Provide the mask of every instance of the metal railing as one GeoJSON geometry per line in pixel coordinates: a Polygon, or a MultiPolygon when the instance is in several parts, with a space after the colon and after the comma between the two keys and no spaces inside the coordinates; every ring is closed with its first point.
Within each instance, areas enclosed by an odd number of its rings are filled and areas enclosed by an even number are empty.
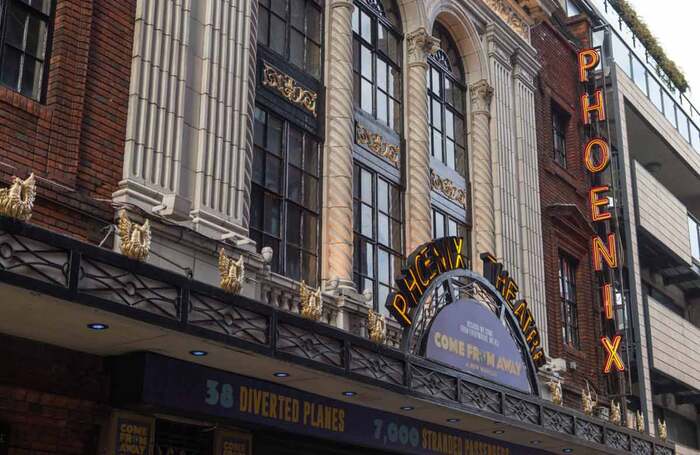
{"type": "MultiPolygon", "coordinates": [[[[642,43],[617,13],[608,0],[588,0],[603,20],[607,22],[611,31],[611,47],[612,56],[617,64],[635,83],[645,95],[694,149],[700,154],[700,112],[691,102],[687,95],[683,93],[672,83],[670,78],[650,54],[642,43]]],[[[603,41],[601,29],[593,37],[594,45],[602,45],[603,41]]]]}

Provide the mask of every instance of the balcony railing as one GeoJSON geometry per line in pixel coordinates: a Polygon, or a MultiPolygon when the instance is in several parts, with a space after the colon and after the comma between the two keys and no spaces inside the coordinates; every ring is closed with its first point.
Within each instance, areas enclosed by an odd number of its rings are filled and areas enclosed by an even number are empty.
{"type": "MultiPolygon", "coordinates": [[[[668,76],[649,53],[638,38],[634,34],[607,0],[590,0],[591,4],[597,9],[603,19],[608,22],[611,33],[611,47],[612,57],[620,68],[631,78],[644,94],[693,148],[700,154],[700,112],[690,101],[688,97],[675,87],[668,76]]],[[[594,33],[594,44],[599,45],[603,44],[603,36],[604,30],[599,30],[594,33]]]]}

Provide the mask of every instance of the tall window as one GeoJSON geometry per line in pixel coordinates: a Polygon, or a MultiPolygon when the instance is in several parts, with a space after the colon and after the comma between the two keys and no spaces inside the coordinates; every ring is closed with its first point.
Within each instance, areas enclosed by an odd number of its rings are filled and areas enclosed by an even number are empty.
{"type": "Polygon", "coordinates": [[[431,136],[430,136],[432,156],[463,176],[467,176],[467,158],[465,148],[464,105],[466,93],[464,82],[464,72],[459,54],[453,41],[447,31],[440,24],[436,23],[432,34],[440,40],[440,50],[429,58],[429,95],[431,136]]]}
{"type": "Polygon", "coordinates": [[[0,0],[0,83],[26,96],[39,100],[42,95],[46,70],[47,48],[50,26],[51,0],[0,0]]]}
{"type": "Polygon", "coordinates": [[[436,239],[447,236],[454,236],[465,237],[467,232],[466,225],[453,216],[447,214],[447,213],[437,209],[433,209],[433,238],[436,239]]]}
{"type": "Polygon", "coordinates": [[[373,292],[375,309],[385,313],[384,303],[392,288],[395,275],[400,271],[402,256],[402,208],[400,191],[398,187],[371,170],[356,164],[354,168],[354,281],[360,293],[369,288],[373,292]]]}
{"type": "Polygon", "coordinates": [[[554,160],[560,165],[565,168],[567,167],[566,144],[566,132],[568,121],[568,116],[558,107],[553,105],[551,110],[552,124],[553,146],[554,160]]]}
{"type": "Polygon", "coordinates": [[[560,286],[562,325],[562,335],[564,343],[569,345],[578,349],[580,345],[579,340],[578,322],[576,292],[576,264],[574,260],[565,255],[560,255],[559,280],[560,286]]]}
{"type": "Polygon", "coordinates": [[[353,42],[354,97],[357,106],[377,120],[397,132],[401,131],[401,44],[400,21],[397,7],[393,0],[356,0],[352,18],[353,42]]]}
{"type": "Polygon", "coordinates": [[[272,270],[295,280],[305,280],[310,286],[316,286],[318,281],[319,192],[319,145],[312,136],[275,115],[256,107],[254,133],[255,143],[252,181],[250,234],[260,247],[269,246],[274,250],[272,270]]]}
{"type": "Polygon", "coordinates": [[[301,69],[319,79],[321,75],[321,43],[322,9],[320,0],[259,0],[258,25],[258,42],[274,51],[301,69]]]}

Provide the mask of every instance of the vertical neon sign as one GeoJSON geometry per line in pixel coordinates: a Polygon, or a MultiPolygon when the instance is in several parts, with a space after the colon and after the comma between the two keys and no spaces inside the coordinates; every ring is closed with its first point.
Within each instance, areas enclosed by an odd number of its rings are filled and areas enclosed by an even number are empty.
{"type": "MultiPolygon", "coordinates": [[[[617,238],[615,233],[609,232],[606,238],[596,235],[592,238],[591,243],[594,270],[601,274],[617,269],[620,265],[618,258],[617,238]]],[[[583,163],[586,170],[594,177],[607,169],[610,164],[611,155],[608,141],[602,137],[592,137],[585,146],[583,163]]],[[[580,98],[581,112],[584,125],[591,125],[606,121],[605,97],[602,89],[596,89],[592,94],[585,92],[580,98]]],[[[609,185],[596,185],[589,190],[589,198],[591,218],[593,223],[604,228],[606,222],[612,219],[612,212],[608,211],[610,200],[607,195],[612,191],[609,185]]],[[[606,358],[603,369],[603,373],[608,374],[614,370],[620,372],[625,371],[625,366],[618,352],[621,344],[622,336],[617,334],[612,337],[604,336],[600,339],[606,354],[606,358]]],[[[589,72],[597,67],[600,62],[600,55],[596,49],[585,49],[578,53],[579,84],[589,82],[589,72]]],[[[613,283],[603,283],[601,301],[603,305],[603,310],[606,320],[614,319],[613,304],[613,283]]]]}

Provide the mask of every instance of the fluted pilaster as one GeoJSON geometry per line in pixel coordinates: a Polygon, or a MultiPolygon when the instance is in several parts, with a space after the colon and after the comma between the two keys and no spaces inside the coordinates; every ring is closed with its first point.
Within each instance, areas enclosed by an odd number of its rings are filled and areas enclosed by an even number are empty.
{"type": "Polygon", "coordinates": [[[411,252],[418,246],[430,240],[432,236],[432,217],[430,203],[430,182],[428,113],[427,94],[427,57],[438,49],[440,43],[427,32],[423,27],[407,35],[408,59],[406,101],[407,124],[406,133],[406,164],[407,168],[406,211],[406,251],[411,252]]]}
{"type": "Polygon", "coordinates": [[[493,89],[486,80],[481,80],[470,86],[472,147],[472,167],[473,171],[472,180],[473,196],[472,209],[474,224],[474,245],[472,261],[477,270],[481,272],[482,265],[478,254],[485,252],[496,253],[495,232],[493,182],[493,173],[490,140],[490,111],[493,89]]]}
{"type": "Polygon", "coordinates": [[[351,0],[332,0],[328,11],[330,23],[327,42],[327,61],[326,136],[324,165],[323,232],[324,253],[322,277],[325,282],[338,279],[340,285],[352,286],[353,224],[352,180],[353,172],[352,151],[353,141],[353,105],[352,38],[351,22],[353,6],[351,0]]]}

